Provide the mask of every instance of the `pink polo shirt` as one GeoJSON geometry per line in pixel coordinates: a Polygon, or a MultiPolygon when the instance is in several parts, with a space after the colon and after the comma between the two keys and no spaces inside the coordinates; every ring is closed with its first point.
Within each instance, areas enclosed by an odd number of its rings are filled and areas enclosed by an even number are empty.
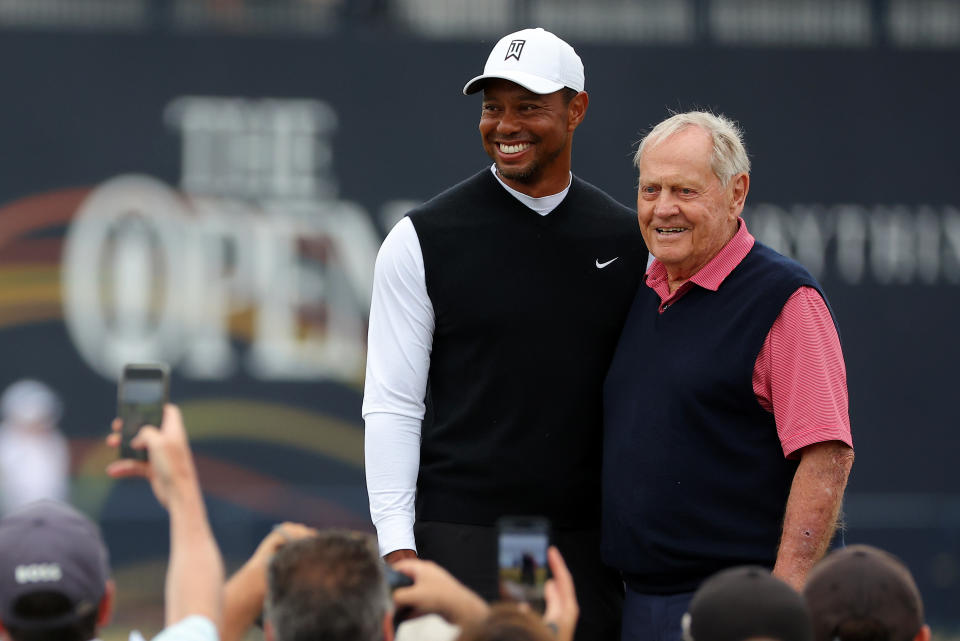
{"type": "MultiPolygon", "coordinates": [[[[829,311],[821,296],[815,289],[803,286],[791,295],[770,329],[756,360],[752,379],[753,389],[760,406],[773,413],[784,455],[793,458],[801,448],[814,443],[837,440],[852,446],[845,367],[838,335],[829,311]]],[[[751,250],[755,241],[741,217],[737,233],[705,266],[673,293],[669,292],[666,267],[655,259],[646,272],[646,284],[656,292],[661,300],[660,312],[674,304],[695,286],[717,291],[724,280],[751,250]]]]}

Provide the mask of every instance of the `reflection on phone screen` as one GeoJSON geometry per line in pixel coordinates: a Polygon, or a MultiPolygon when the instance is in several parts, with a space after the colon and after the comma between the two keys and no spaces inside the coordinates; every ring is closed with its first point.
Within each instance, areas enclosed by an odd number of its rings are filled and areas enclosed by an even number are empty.
{"type": "Polygon", "coordinates": [[[148,425],[159,427],[162,423],[165,388],[163,380],[158,378],[145,380],[129,379],[124,380],[121,387],[118,408],[118,413],[123,423],[123,436],[121,450],[121,457],[144,459],[144,452],[134,450],[129,446],[129,442],[143,426],[148,425]]]}
{"type": "Polygon", "coordinates": [[[501,532],[499,550],[499,569],[501,597],[508,600],[528,602],[536,609],[543,610],[543,587],[547,577],[547,562],[546,553],[549,542],[547,533],[537,532],[501,532]]]}

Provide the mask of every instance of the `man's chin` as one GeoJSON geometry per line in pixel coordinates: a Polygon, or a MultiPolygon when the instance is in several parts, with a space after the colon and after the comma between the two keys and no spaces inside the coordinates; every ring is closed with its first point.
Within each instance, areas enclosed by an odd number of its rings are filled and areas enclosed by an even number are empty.
{"type": "Polygon", "coordinates": [[[535,167],[528,166],[526,167],[505,167],[500,163],[496,163],[498,173],[503,179],[516,181],[522,183],[529,183],[534,181],[535,175],[535,167]]]}

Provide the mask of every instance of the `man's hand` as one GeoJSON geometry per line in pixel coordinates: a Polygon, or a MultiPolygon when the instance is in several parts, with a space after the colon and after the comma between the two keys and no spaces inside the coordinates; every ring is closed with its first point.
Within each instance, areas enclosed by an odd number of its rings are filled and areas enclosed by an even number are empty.
{"type": "Polygon", "coordinates": [[[410,549],[401,549],[388,553],[383,559],[388,563],[392,565],[399,561],[407,559],[417,559],[417,553],[410,549]]]}
{"type": "Polygon", "coordinates": [[[283,522],[273,527],[271,531],[260,543],[254,553],[245,565],[261,568],[265,572],[273,555],[286,543],[317,535],[318,531],[314,528],[296,522],[283,522]]]}
{"type": "MultiPolygon", "coordinates": [[[[165,590],[165,619],[167,627],[191,615],[205,616],[216,625],[220,624],[222,609],[223,563],[211,530],[180,411],[175,405],[166,404],[161,429],[151,426],[142,427],[131,443],[134,448],[148,450],[149,462],[125,459],[108,464],[107,472],[112,478],[139,477],[148,479],[156,498],[170,514],[170,551],[165,590]]],[[[108,446],[117,447],[120,442],[121,421],[117,418],[112,425],[112,432],[107,438],[108,446]]]]}
{"type": "Polygon", "coordinates": [[[285,522],[275,526],[261,542],[251,557],[227,582],[224,588],[223,622],[220,633],[221,641],[236,641],[243,638],[247,631],[261,613],[267,590],[267,571],[271,558],[284,545],[289,542],[316,535],[317,531],[313,528],[297,523],[285,522]]]}
{"type": "MultiPolygon", "coordinates": [[[[130,443],[136,449],[147,449],[150,460],[146,462],[129,459],[118,460],[109,464],[106,470],[108,475],[114,478],[141,477],[149,479],[154,495],[167,510],[172,497],[181,496],[184,491],[199,490],[196,472],[179,408],[169,403],[164,408],[162,427],[144,426],[130,443]]],[[[122,421],[116,418],[112,424],[112,432],[107,438],[107,444],[115,448],[119,446],[121,438],[122,421]]]]}
{"type": "Polygon", "coordinates": [[[414,582],[412,586],[395,589],[393,593],[394,604],[397,609],[410,608],[414,617],[433,613],[438,614],[451,623],[461,626],[483,619],[489,613],[489,607],[481,597],[459,582],[442,567],[433,562],[416,559],[404,559],[393,565],[395,569],[411,577],[414,582]]]}
{"type": "Polygon", "coordinates": [[[548,563],[554,578],[547,581],[544,589],[546,604],[543,620],[546,625],[555,631],[558,641],[572,641],[579,614],[579,609],[572,577],[558,549],[553,545],[548,550],[548,563]]]}

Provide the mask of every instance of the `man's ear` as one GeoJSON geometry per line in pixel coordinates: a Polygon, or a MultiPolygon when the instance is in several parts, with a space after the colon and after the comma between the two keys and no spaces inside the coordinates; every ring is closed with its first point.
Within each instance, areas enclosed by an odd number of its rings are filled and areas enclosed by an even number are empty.
{"type": "Polygon", "coordinates": [[[734,221],[739,217],[744,208],[746,198],[749,190],[750,180],[749,174],[743,173],[735,175],[731,180],[730,191],[730,211],[731,217],[734,221]]]}
{"type": "Polygon", "coordinates": [[[99,603],[96,622],[97,628],[105,627],[110,622],[113,612],[116,589],[115,583],[112,579],[108,579],[105,585],[105,589],[104,594],[99,603]]]}
{"type": "Polygon", "coordinates": [[[575,95],[571,100],[568,106],[568,131],[573,132],[583,120],[587,111],[589,100],[588,92],[582,91],[575,95]]]}

